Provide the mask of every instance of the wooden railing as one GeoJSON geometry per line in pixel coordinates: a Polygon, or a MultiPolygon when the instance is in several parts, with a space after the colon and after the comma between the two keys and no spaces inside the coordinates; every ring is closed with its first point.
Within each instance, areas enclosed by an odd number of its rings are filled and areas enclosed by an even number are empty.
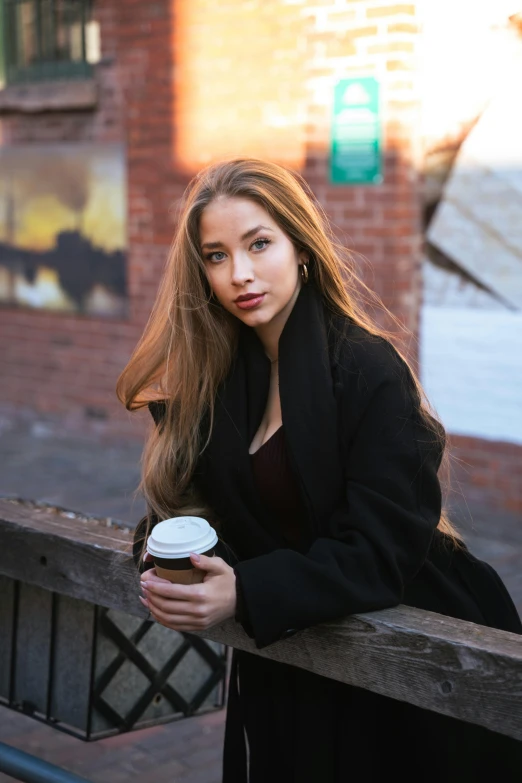
{"type": "MultiPolygon", "coordinates": [[[[199,635],[206,638],[277,661],[291,664],[341,682],[357,686],[440,713],[483,726],[522,741],[522,638],[517,635],[401,605],[396,608],[352,616],[304,631],[259,651],[237,623],[229,621],[199,635]]],[[[12,500],[0,500],[0,574],[62,594],[141,617],[146,615],[138,599],[138,577],[130,559],[131,532],[119,523],[12,500]]]]}

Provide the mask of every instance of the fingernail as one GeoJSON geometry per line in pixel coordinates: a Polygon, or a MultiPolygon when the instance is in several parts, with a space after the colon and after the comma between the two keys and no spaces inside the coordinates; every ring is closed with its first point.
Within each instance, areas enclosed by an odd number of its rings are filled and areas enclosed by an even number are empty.
{"type": "Polygon", "coordinates": [[[191,556],[196,563],[200,563],[200,555],[195,553],[192,553],[191,556]]]}
{"type": "Polygon", "coordinates": [[[138,596],[140,601],[146,606],[148,607],[148,601],[144,598],[142,596],[138,596]]]}
{"type": "Polygon", "coordinates": [[[148,588],[148,582],[142,582],[141,585],[141,589],[143,590],[147,590],[148,588]]]}

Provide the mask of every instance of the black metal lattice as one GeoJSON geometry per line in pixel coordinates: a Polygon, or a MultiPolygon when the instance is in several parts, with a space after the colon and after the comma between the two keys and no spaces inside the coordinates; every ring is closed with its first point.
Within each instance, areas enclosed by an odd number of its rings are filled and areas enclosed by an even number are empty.
{"type": "Polygon", "coordinates": [[[109,610],[86,601],[62,595],[0,575],[0,592],[3,598],[0,608],[0,703],[84,740],[93,740],[222,708],[225,700],[224,685],[226,676],[227,652],[224,646],[188,634],[178,633],[162,626],[113,609],[109,610]]]}
{"type": "MultiPolygon", "coordinates": [[[[225,681],[226,659],[224,649],[219,645],[215,645],[216,650],[207,642],[198,637],[187,634],[176,634],[180,639],[180,644],[161,666],[155,667],[138,646],[147,634],[161,628],[151,621],[142,621],[128,636],[114,620],[114,614],[99,607],[99,633],[114,644],[118,652],[106,667],[97,674],[94,685],[92,706],[110,725],[119,731],[128,731],[135,727],[150,707],[159,703],[159,699],[164,699],[170,716],[188,717],[194,715],[207,701],[214,694],[212,707],[223,706],[223,688],[219,686],[225,681]],[[130,663],[148,680],[148,685],[132,705],[122,715],[122,710],[115,707],[107,696],[107,690],[123,667],[130,663]],[[190,698],[185,698],[169,680],[186,657],[191,651],[195,651],[200,658],[200,669],[207,670],[202,679],[198,678],[190,698]]],[[[167,645],[175,634],[162,628],[159,632],[167,645]]]]}

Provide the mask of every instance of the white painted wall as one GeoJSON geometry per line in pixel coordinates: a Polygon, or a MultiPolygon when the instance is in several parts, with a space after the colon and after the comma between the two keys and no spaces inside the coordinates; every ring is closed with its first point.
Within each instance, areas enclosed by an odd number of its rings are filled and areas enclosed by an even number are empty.
{"type": "Polygon", "coordinates": [[[522,312],[425,305],[421,315],[421,379],[429,399],[437,411],[446,429],[452,433],[522,444],[522,312]]]}
{"type": "Polygon", "coordinates": [[[450,433],[522,444],[522,110],[512,87],[522,79],[522,42],[506,23],[508,10],[516,11],[509,1],[494,3],[470,0],[458,3],[459,19],[442,14],[442,6],[449,6],[452,0],[442,0],[427,6],[426,30],[435,33],[437,24],[444,47],[445,70],[438,71],[439,61],[427,47],[425,53],[433,83],[426,83],[425,139],[435,130],[442,136],[450,131],[461,110],[465,113],[483,108],[482,114],[461,147],[427,234],[428,241],[454,262],[458,271],[437,267],[426,260],[424,266],[424,304],[421,316],[420,351],[421,375],[427,394],[450,433]],[[447,38],[443,34],[446,21],[451,28],[447,38]],[[489,290],[474,285],[470,276],[489,290]],[[458,47],[458,40],[465,40],[464,49],[458,47]],[[461,38],[465,28],[470,35],[461,38]]]}

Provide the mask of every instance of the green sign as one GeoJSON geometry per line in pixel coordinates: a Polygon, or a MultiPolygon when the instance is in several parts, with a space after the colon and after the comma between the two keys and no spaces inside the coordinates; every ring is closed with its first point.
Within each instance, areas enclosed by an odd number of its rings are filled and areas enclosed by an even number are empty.
{"type": "Polygon", "coordinates": [[[361,77],[340,80],[335,87],[331,137],[330,176],[331,182],[335,184],[377,184],[382,182],[382,151],[381,122],[379,106],[379,84],[374,77],[361,77]]]}

